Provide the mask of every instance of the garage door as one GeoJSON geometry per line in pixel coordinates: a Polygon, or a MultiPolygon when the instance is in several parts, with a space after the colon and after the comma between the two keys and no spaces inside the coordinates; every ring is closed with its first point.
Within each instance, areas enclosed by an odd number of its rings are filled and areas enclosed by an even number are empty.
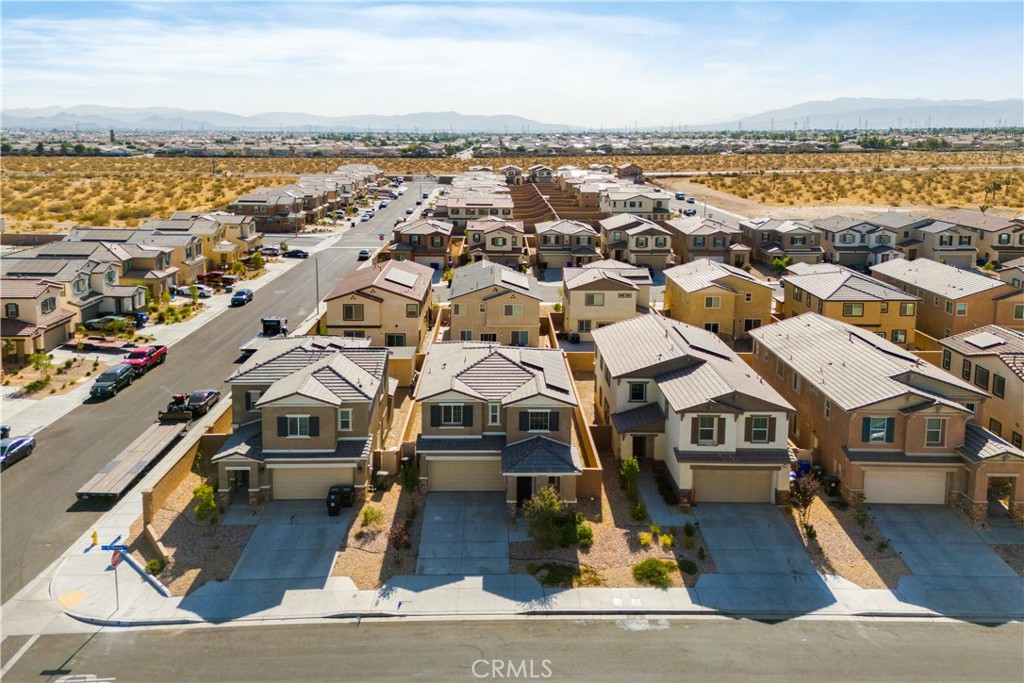
{"type": "Polygon", "coordinates": [[[44,348],[48,351],[55,349],[62,344],[67,341],[67,329],[65,325],[61,325],[44,333],[44,348]]]}
{"type": "Polygon", "coordinates": [[[777,471],[765,470],[723,469],[704,469],[694,470],[694,489],[697,502],[774,503],[774,476],[777,471]]]}
{"type": "Polygon", "coordinates": [[[430,491],[505,491],[505,485],[504,478],[501,473],[501,463],[500,459],[485,461],[476,460],[472,461],[429,460],[428,485],[430,491]]]}
{"type": "Polygon", "coordinates": [[[924,504],[944,504],[946,488],[946,473],[941,471],[902,469],[875,469],[865,471],[865,500],[869,503],[924,504]]]}
{"type": "Polygon", "coordinates": [[[337,468],[274,468],[272,472],[272,494],[274,499],[317,499],[325,497],[330,486],[336,484],[353,484],[353,468],[339,467],[337,468]]]}

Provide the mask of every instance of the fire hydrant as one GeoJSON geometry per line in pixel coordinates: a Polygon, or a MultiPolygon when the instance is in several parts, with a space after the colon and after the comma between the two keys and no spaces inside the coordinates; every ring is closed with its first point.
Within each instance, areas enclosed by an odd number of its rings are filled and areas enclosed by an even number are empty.
{"type": "Polygon", "coordinates": [[[94,546],[98,544],[98,532],[94,531],[91,536],[92,541],[92,545],[94,546]]]}

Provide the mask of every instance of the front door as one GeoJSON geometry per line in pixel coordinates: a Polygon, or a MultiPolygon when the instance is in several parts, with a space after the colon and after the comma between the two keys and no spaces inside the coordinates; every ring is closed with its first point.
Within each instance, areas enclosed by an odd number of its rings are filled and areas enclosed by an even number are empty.
{"type": "Polygon", "coordinates": [[[633,457],[639,459],[646,457],[646,450],[647,436],[633,436],[633,457]]]}
{"type": "Polygon", "coordinates": [[[517,477],[517,492],[516,499],[521,504],[531,498],[533,493],[533,479],[530,477],[517,477]]]}

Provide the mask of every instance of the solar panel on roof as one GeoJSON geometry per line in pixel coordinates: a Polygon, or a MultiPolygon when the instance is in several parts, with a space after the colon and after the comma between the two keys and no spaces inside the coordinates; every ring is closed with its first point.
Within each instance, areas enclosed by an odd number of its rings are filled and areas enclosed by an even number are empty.
{"type": "Polygon", "coordinates": [[[512,271],[503,270],[500,274],[501,281],[507,284],[524,289],[529,289],[529,282],[528,278],[525,274],[512,271]]]}
{"type": "Polygon", "coordinates": [[[405,287],[413,287],[416,283],[418,277],[416,274],[409,272],[392,268],[385,276],[385,280],[398,284],[405,287]]]}
{"type": "Polygon", "coordinates": [[[989,332],[983,332],[965,338],[964,341],[980,349],[986,349],[1005,343],[1003,339],[989,332]]]}

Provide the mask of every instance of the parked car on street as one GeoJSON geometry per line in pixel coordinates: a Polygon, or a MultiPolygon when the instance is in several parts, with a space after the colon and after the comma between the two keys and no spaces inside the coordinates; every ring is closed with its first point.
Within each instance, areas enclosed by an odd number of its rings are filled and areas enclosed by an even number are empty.
{"type": "Polygon", "coordinates": [[[240,289],[234,292],[230,302],[231,306],[242,306],[253,300],[253,293],[251,289],[244,288],[246,289],[240,289]]]}
{"type": "Polygon", "coordinates": [[[150,345],[134,349],[123,362],[135,368],[136,375],[142,375],[152,368],[165,362],[168,354],[168,347],[165,345],[150,345]]]}
{"type": "Polygon", "coordinates": [[[690,204],[694,204],[695,203],[695,199],[693,197],[689,197],[686,199],[686,203],[690,204]]]}
{"type": "Polygon", "coordinates": [[[197,289],[199,298],[210,298],[214,295],[214,291],[211,287],[204,285],[195,285],[196,289],[197,289]]]}
{"type": "Polygon", "coordinates": [[[388,201],[384,200],[383,200],[379,203],[378,208],[382,209],[387,207],[388,205],[388,201]]]}
{"type": "Polygon", "coordinates": [[[280,249],[275,246],[268,246],[261,248],[260,253],[264,256],[269,256],[276,257],[280,256],[280,249]]]}
{"type": "Polygon", "coordinates": [[[88,330],[101,331],[106,330],[111,323],[118,322],[128,323],[127,319],[121,316],[111,315],[89,320],[83,323],[83,326],[88,330]]]}
{"type": "Polygon", "coordinates": [[[309,257],[309,252],[299,249],[292,249],[283,253],[283,256],[289,258],[297,258],[304,259],[309,257]]]}
{"type": "Polygon", "coordinates": [[[362,222],[366,222],[370,220],[371,216],[368,214],[363,214],[360,218],[361,223],[362,222]]]}
{"type": "Polygon", "coordinates": [[[4,469],[15,462],[31,455],[35,447],[36,443],[34,437],[30,436],[17,436],[19,437],[3,438],[0,442],[0,470],[4,469]]]}
{"type": "Polygon", "coordinates": [[[110,398],[116,396],[119,391],[132,384],[136,373],[132,365],[125,364],[119,364],[108,369],[99,375],[90,390],[90,396],[94,398],[110,398]]]}
{"type": "Polygon", "coordinates": [[[423,193],[422,195],[422,199],[428,199],[429,197],[429,193],[423,193]]]}
{"type": "Polygon", "coordinates": [[[685,193],[676,193],[675,195],[675,199],[678,200],[684,200],[687,198],[686,197],[685,193]]]}
{"type": "Polygon", "coordinates": [[[190,394],[186,402],[186,409],[191,411],[194,416],[204,415],[209,412],[210,408],[219,401],[221,395],[220,391],[212,389],[194,391],[190,394]]]}
{"type": "Polygon", "coordinates": [[[358,256],[358,261],[364,261],[370,259],[370,251],[367,249],[360,249],[358,256]]]}
{"type": "Polygon", "coordinates": [[[696,209],[688,208],[683,210],[683,215],[686,216],[695,216],[696,214],[696,209]]]}
{"type": "Polygon", "coordinates": [[[413,214],[415,210],[411,207],[409,208],[407,208],[405,212],[407,216],[413,214]]]}

